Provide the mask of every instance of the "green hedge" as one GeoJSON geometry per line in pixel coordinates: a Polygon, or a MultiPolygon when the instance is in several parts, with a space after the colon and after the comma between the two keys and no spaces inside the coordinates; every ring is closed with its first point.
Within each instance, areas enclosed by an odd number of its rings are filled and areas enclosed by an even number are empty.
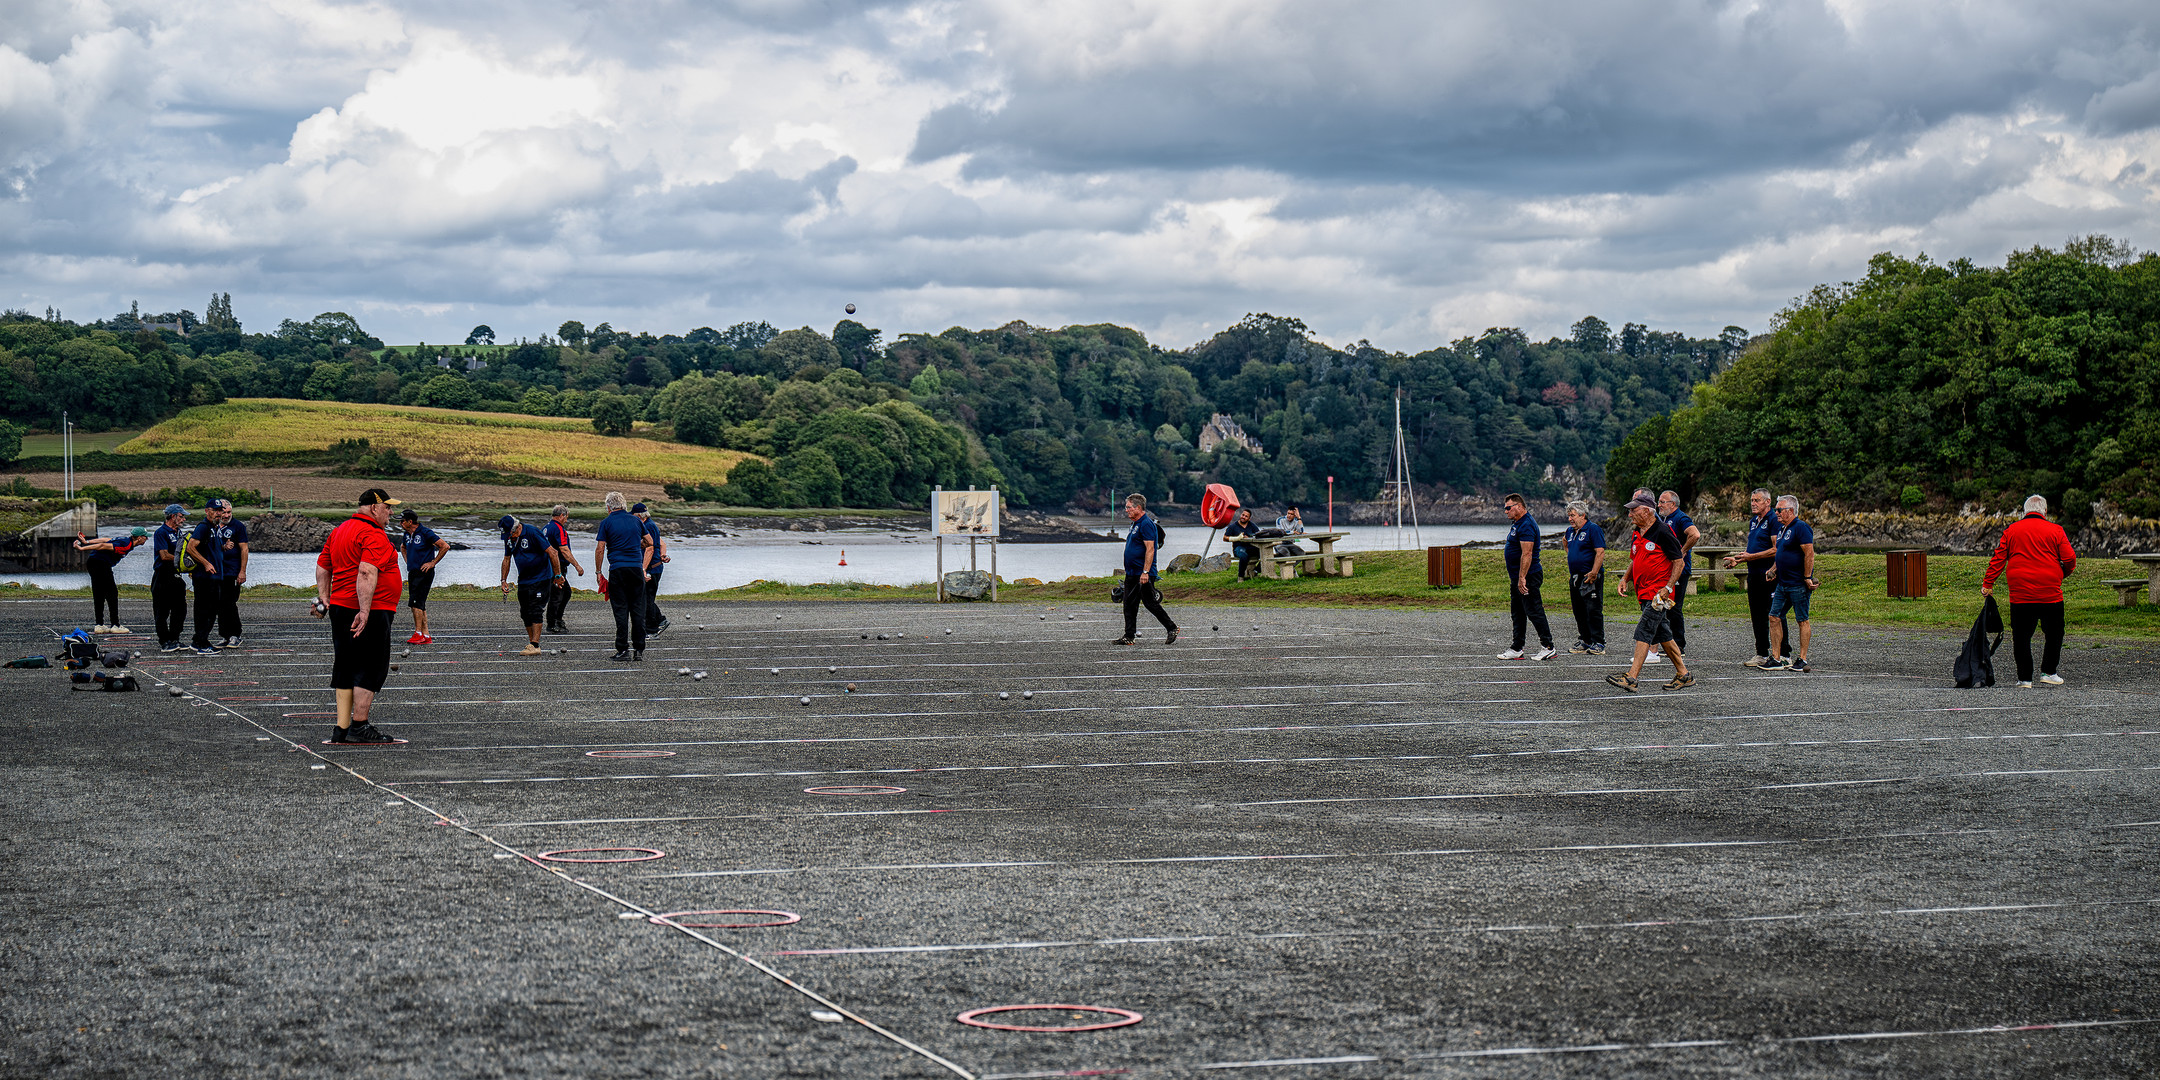
{"type": "MultiPolygon", "coordinates": [[[[73,465],[77,472],[125,471],[245,467],[267,468],[282,467],[311,467],[337,464],[341,458],[329,450],[302,451],[183,451],[118,454],[102,451],[76,454],[73,465]]],[[[64,459],[56,454],[18,458],[9,468],[25,472],[59,472],[64,468],[64,459]]]]}

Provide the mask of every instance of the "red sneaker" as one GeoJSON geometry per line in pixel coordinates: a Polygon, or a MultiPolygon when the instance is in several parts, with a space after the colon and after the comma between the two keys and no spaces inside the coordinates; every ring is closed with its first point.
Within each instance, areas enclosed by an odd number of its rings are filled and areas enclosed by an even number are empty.
{"type": "Polygon", "coordinates": [[[423,643],[427,640],[425,636],[417,632],[415,632],[406,639],[406,644],[419,644],[423,643]]]}
{"type": "Polygon", "coordinates": [[[419,635],[419,639],[417,643],[422,644],[432,644],[436,641],[431,635],[419,635]]]}

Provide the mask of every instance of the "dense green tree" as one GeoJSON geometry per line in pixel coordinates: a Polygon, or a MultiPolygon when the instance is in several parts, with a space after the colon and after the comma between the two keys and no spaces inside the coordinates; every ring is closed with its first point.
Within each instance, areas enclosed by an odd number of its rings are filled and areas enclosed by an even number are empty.
{"type": "Polygon", "coordinates": [[[1787,489],[1873,506],[1904,505],[1907,487],[1956,503],[1979,498],[2007,508],[2036,490],[2075,516],[2102,495],[2137,513],[2160,514],[2160,479],[2149,467],[2160,456],[2160,257],[2135,254],[2108,238],[2088,238],[2056,251],[2039,248],[2013,253],[2000,268],[1878,254],[1859,283],[1819,286],[1778,314],[1773,332],[1701,388],[1664,425],[1646,424],[1629,437],[1608,476],[1615,486],[1663,467],[1675,483],[1691,487],[1772,481],[1787,489]]]}
{"type": "Polygon", "coordinates": [[[628,397],[618,394],[597,394],[591,408],[591,418],[594,429],[602,435],[620,436],[627,435],[633,430],[636,414],[636,410],[628,397]]]}

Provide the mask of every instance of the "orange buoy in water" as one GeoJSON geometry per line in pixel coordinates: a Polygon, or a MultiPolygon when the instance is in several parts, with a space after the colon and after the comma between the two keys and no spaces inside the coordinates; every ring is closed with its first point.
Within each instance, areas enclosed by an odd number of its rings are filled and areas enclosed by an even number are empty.
{"type": "Polygon", "coordinates": [[[843,548],[838,565],[842,566],[846,566],[847,564],[845,557],[845,552],[843,548]]]}

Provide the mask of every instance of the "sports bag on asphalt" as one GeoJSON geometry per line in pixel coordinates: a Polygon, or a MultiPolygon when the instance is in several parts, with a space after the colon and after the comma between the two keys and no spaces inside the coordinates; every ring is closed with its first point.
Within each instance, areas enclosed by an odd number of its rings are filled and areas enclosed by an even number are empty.
{"type": "Polygon", "coordinates": [[[1988,596],[1953,667],[1956,688],[1990,687],[1996,682],[1992,666],[1992,656],[2001,643],[2004,627],[1995,599],[1988,596]]]}

